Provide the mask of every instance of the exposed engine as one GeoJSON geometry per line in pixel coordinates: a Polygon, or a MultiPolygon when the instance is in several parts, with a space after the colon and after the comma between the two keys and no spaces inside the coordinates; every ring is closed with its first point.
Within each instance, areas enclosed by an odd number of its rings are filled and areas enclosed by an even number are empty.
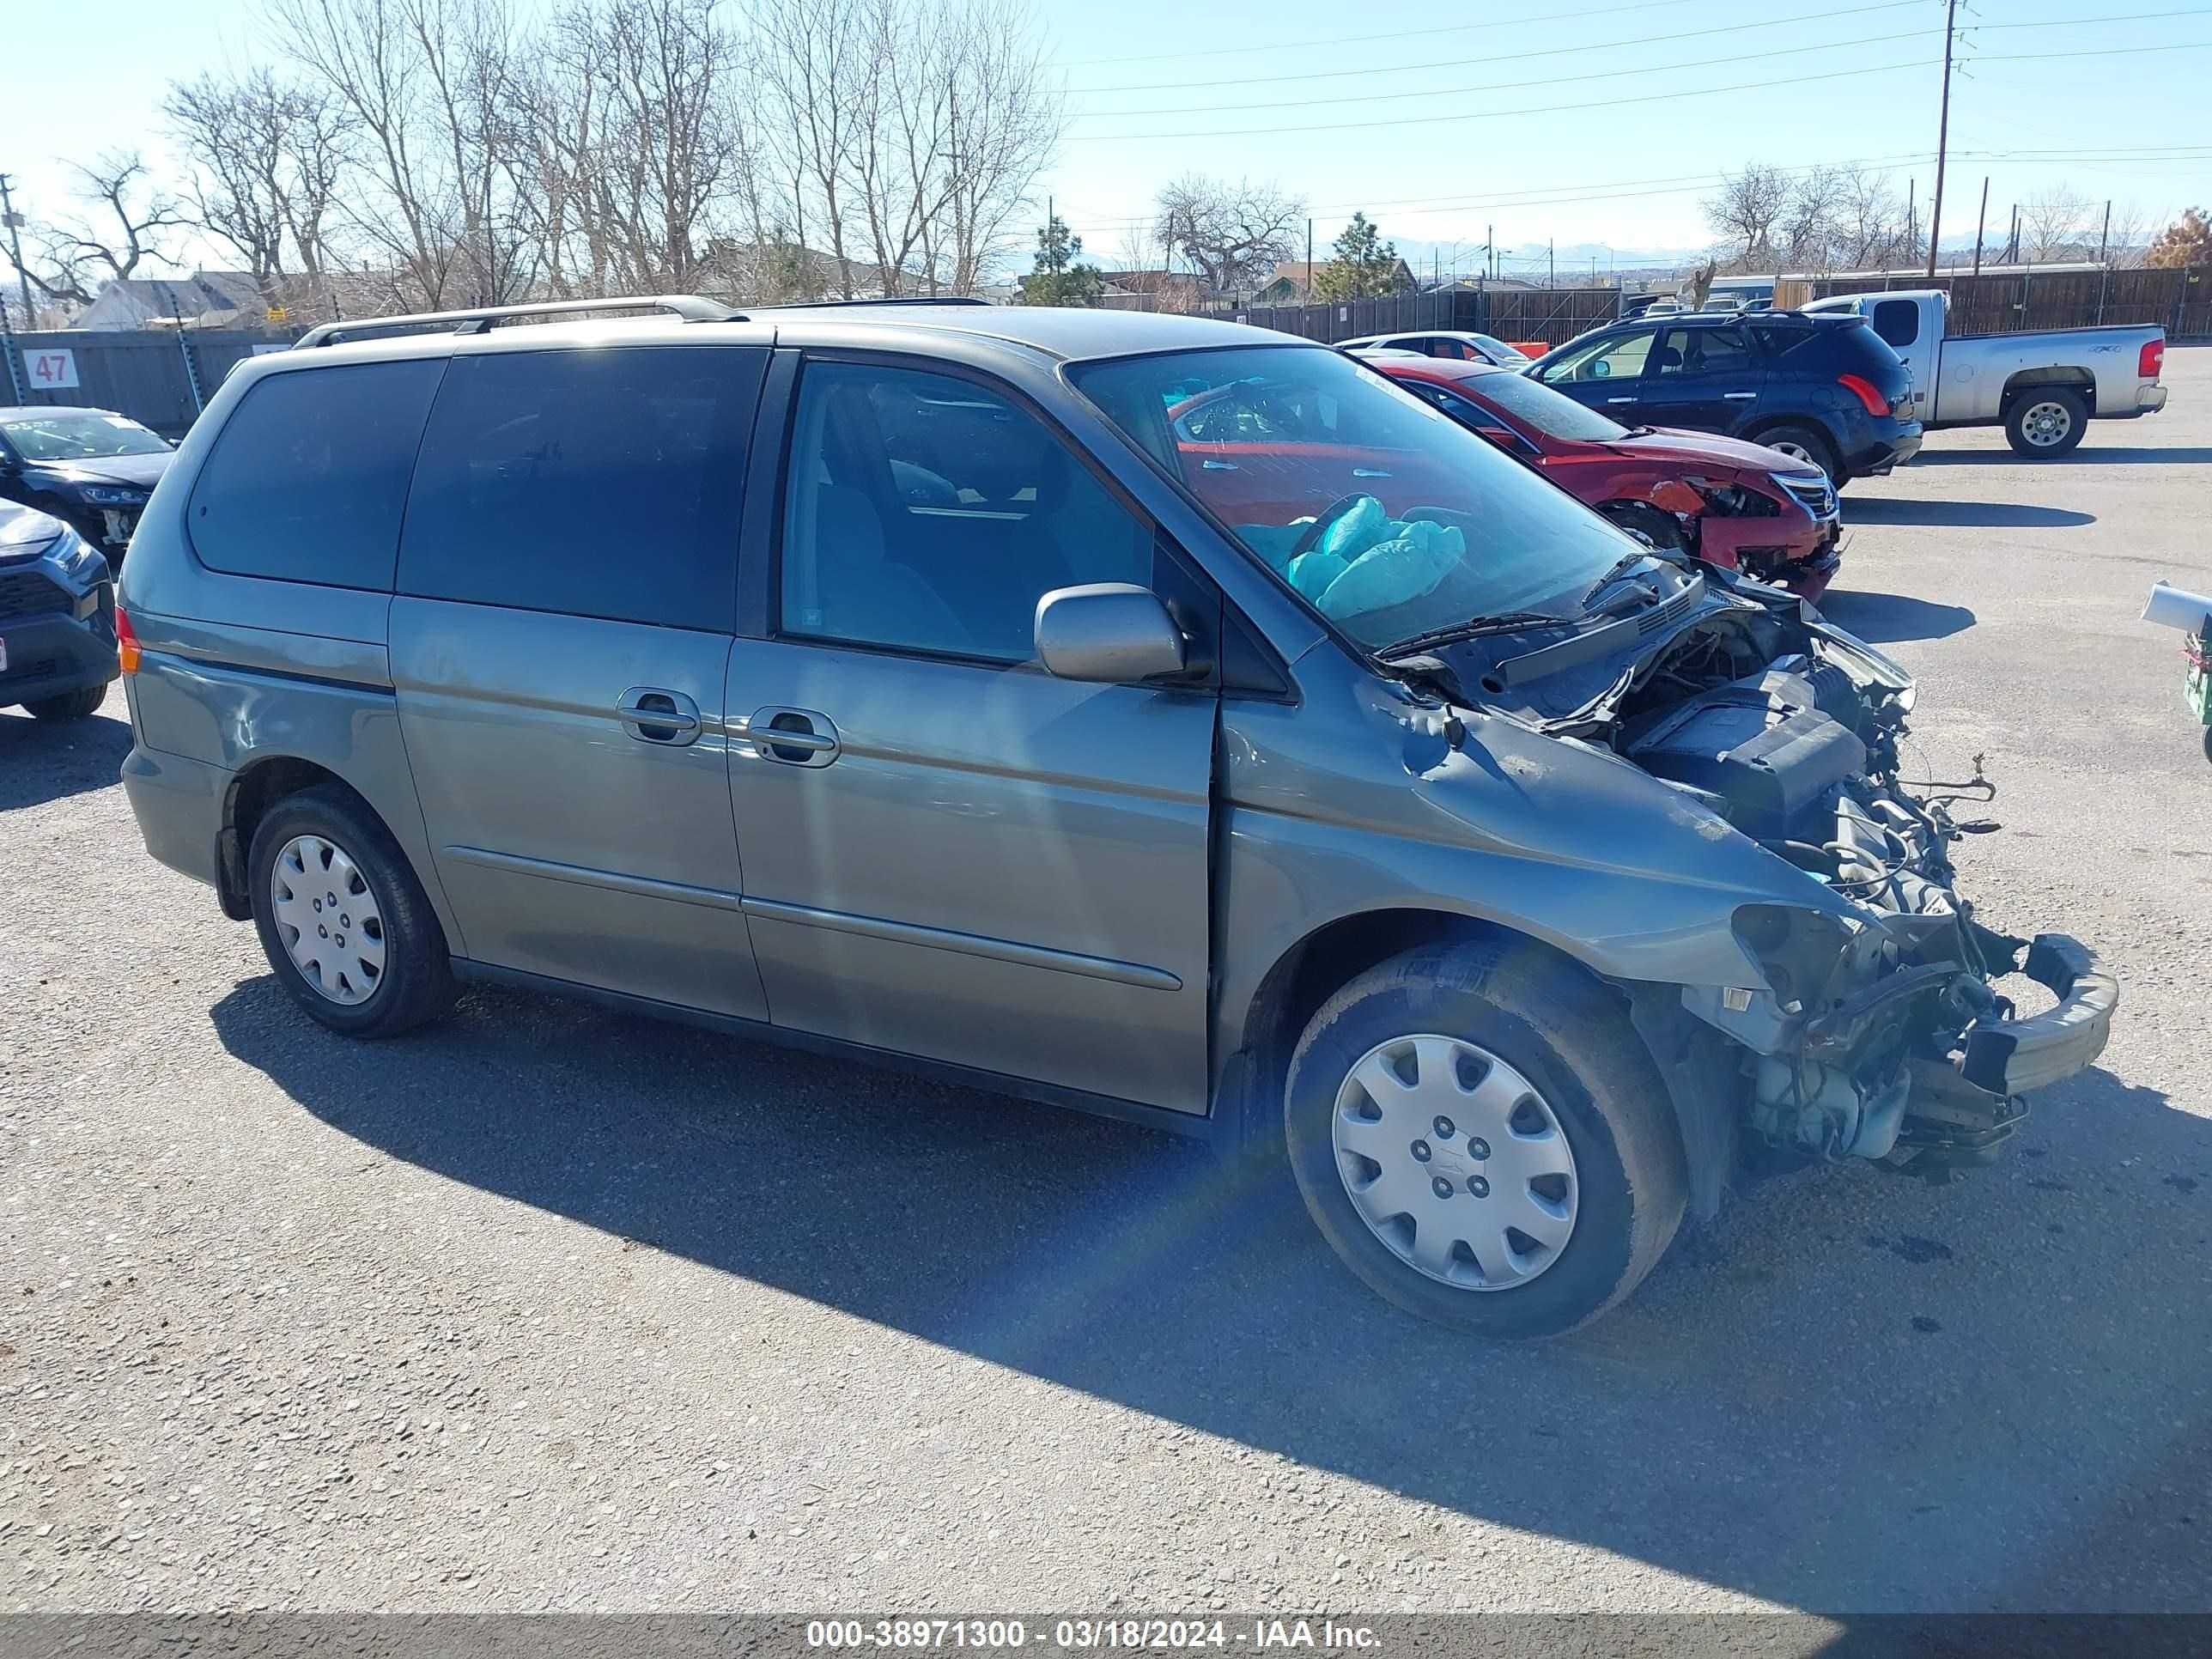
{"type": "MultiPolygon", "coordinates": [[[[2024,1115],[2021,1079],[2005,1072],[2021,1022],[1990,981],[2021,969],[2028,942],[1985,928],[1954,890],[1949,845],[1966,831],[1950,809],[1995,795],[1987,781],[1908,783],[1899,776],[1899,744],[1911,698],[1906,683],[1885,684],[1871,659],[1782,608],[1726,611],[1685,631],[1617,690],[1596,735],[1647,771],[1690,793],[1739,830],[1852,902],[1855,919],[1786,906],[1748,906],[1738,915],[1738,937],[1767,971],[1778,1039],[1743,1056],[1748,1086],[1745,1121],[1754,1145],[1790,1160],[1853,1155],[1929,1171],[1989,1159],[2024,1115]]],[[[2026,970],[2063,997],[2093,965],[2081,948],[2053,936],[2029,952],[2026,970]]]]}

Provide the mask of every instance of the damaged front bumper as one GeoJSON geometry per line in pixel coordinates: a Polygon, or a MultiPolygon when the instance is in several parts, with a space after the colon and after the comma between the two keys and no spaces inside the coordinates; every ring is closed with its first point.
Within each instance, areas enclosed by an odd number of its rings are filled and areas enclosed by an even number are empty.
{"type": "Polygon", "coordinates": [[[1987,1017],[2005,1011],[1972,976],[1950,965],[1902,969],[1802,1026],[1796,1044],[1761,1058],[1754,1070],[1752,1127],[1765,1145],[1814,1156],[1868,1158],[1891,1168],[1927,1171],[1990,1161],[2027,1115],[2023,1096],[2083,1072],[2103,1053],[2118,1000],[2118,986],[2087,945],[2064,934],[2045,933],[2033,939],[2020,971],[2052,992],[2056,1006],[2028,1017],[1987,1017]],[[1957,1013],[1974,1007],[1985,1012],[1952,1033],[1957,1013]]]}

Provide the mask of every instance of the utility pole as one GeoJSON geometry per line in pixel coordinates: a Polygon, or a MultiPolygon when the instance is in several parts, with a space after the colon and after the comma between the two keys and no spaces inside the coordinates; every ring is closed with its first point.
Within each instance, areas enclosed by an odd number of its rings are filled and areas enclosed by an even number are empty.
{"type": "Polygon", "coordinates": [[[1936,272],[1948,145],[1948,124],[1957,0],[1946,0],[1946,39],[1939,125],[1939,137],[1935,192],[1931,208],[1929,247],[1926,271],[1931,280],[1936,272]]]}
{"type": "Polygon", "coordinates": [[[2100,235],[2099,261],[2100,264],[2106,263],[2109,245],[2109,238],[2112,203],[2109,198],[2105,208],[2103,228],[2100,235]]]}
{"type": "Polygon", "coordinates": [[[1917,263],[1919,255],[1917,214],[1917,180],[1908,178],[1908,241],[1906,252],[1909,262],[1917,263]]]}
{"type": "Polygon", "coordinates": [[[1980,272],[1985,228],[1987,203],[1990,181],[1989,176],[1985,174],[1978,222],[1977,236],[1973,264],[1974,275],[1978,276],[1980,272]]]}
{"type": "Polygon", "coordinates": [[[1313,221],[1310,216],[1306,222],[1305,253],[1306,276],[1306,295],[1308,303],[1311,303],[1315,297],[1315,275],[1313,264],[1313,221]]]}
{"type": "Polygon", "coordinates": [[[35,323],[29,280],[21,262],[20,235],[22,220],[13,210],[9,191],[10,177],[0,173],[0,224],[4,224],[9,234],[11,257],[18,275],[25,329],[29,331],[35,323]]]}
{"type": "Polygon", "coordinates": [[[1556,288],[1556,237],[1547,239],[1547,288],[1556,288]]]}

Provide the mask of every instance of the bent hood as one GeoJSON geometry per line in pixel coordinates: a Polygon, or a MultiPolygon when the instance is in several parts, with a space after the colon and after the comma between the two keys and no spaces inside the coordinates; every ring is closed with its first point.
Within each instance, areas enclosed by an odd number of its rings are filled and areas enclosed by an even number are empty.
{"type": "Polygon", "coordinates": [[[118,484],[150,489],[162,477],[175,459],[173,450],[152,453],[94,458],[78,460],[29,463],[27,471],[40,473],[62,484],[118,484]]]}
{"type": "Polygon", "coordinates": [[[1678,429],[1657,428],[1613,441],[1607,447],[1626,456],[1670,464],[1723,465],[1765,473],[1811,474],[1806,464],[1765,446],[1713,434],[1678,429]]]}

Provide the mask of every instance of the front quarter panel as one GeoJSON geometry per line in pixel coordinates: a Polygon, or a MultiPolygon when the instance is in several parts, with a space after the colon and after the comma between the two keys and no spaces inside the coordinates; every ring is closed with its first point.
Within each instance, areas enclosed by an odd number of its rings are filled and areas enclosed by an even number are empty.
{"type": "Polygon", "coordinates": [[[1218,933],[1222,954],[1216,1054],[1243,1047],[1246,1018],[1271,968],[1315,931],[1348,916],[1403,908],[1465,915],[1540,939],[1607,977],[1695,987],[1760,986],[1765,981],[1731,932],[1735,908],[1759,900],[1832,909],[1841,900],[1682,794],[1605,751],[1542,735],[1503,717],[1458,710],[1465,734],[1454,744],[1443,708],[1422,706],[1346,659],[1316,665],[1319,650],[1299,661],[1300,704],[1225,703],[1223,732],[1224,849],[1218,933]]]}

